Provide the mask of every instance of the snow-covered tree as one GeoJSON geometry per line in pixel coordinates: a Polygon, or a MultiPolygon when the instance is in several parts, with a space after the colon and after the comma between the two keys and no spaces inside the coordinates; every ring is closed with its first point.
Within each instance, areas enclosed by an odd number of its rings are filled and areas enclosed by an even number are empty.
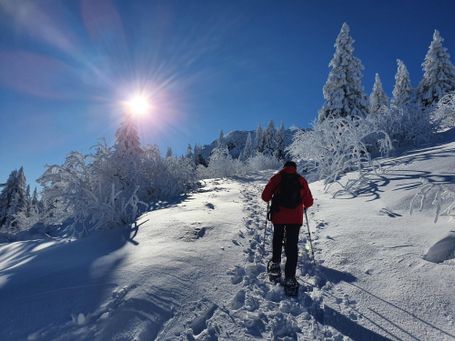
{"type": "Polygon", "coordinates": [[[247,137],[244,148],[240,155],[240,159],[243,160],[243,161],[248,159],[254,155],[254,150],[251,132],[249,132],[247,136],[247,137]]]}
{"type": "Polygon", "coordinates": [[[264,146],[263,153],[270,156],[275,155],[276,150],[277,148],[275,134],[276,136],[276,131],[273,120],[271,120],[265,132],[264,137],[264,146]]]}
{"type": "Polygon", "coordinates": [[[122,190],[124,195],[130,197],[134,191],[135,192],[141,178],[141,160],[143,155],[143,151],[141,147],[136,125],[132,117],[126,115],[120,126],[116,132],[116,141],[114,147],[112,166],[115,171],[115,186],[117,190],[122,190]]]}
{"type": "Polygon", "coordinates": [[[372,164],[368,142],[370,136],[375,135],[382,153],[386,153],[392,148],[390,140],[385,132],[378,131],[369,121],[367,118],[347,118],[330,118],[320,122],[316,122],[312,130],[304,130],[297,132],[292,143],[288,149],[294,159],[304,162],[308,171],[314,172],[318,175],[319,179],[324,179],[327,185],[337,181],[345,172],[357,170],[360,178],[364,175],[366,166],[371,168],[372,164]]]}
{"type": "Polygon", "coordinates": [[[203,178],[228,177],[241,174],[243,172],[244,168],[241,163],[240,160],[232,158],[226,145],[214,148],[211,153],[209,162],[207,167],[198,167],[198,177],[203,178]]]}
{"type": "Polygon", "coordinates": [[[255,148],[257,152],[262,153],[263,153],[265,145],[265,137],[264,139],[265,133],[261,124],[259,124],[256,130],[255,139],[255,148]]]}
{"type": "Polygon", "coordinates": [[[226,145],[226,143],[223,130],[221,130],[219,136],[218,140],[217,141],[217,146],[218,148],[222,147],[226,145]]]}
{"type": "Polygon", "coordinates": [[[349,32],[349,26],[344,22],[335,43],[335,53],[329,65],[331,69],[323,91],[325,101],[323,107],[319,110],[318,120],[321,122],[326,119],[330,118],[347,117],[365,117],[368,112],[368,100],[363,88],[362,83],[363,71],[364,67],[359,59],[353,55],[354,48],[353,45],[354,41],[349,32]]]}
{"type": "Polygon", "coordinates": [[[39,200],[36,186],[35,189],[34,189],[31,201],[32,206],[34,207],[38,207],[39,205],[39,200]]]}
{"type": "MultiPolygon", "coordinates": [[[[112,174],[111,169],[119,170],[115,163],[118,159],[100,152],[95,155],[101,159],[95,160],[91,163],[87,161],[92,156],[85,156],[77,152],[71,152],[62,165],[51,165],[37,181],[43,186],[43,198],[47,208],[43,218],[44,222],[57,225],[64,224],[68,226],[75,235],[85,235],[91,231],[101,228],[109,228],[131,224],[136,218],[147,206],[139,200],[138,193],[139,185],[132,189],[123,187],[119,190],[117,181],[118,174],[115,170],[112,174]]],[[[120,184],[124,186],[125,182],[120,184]]]]}
{"type": "Polygon", "coordinates": [[[444,40],[440,35],[439,31],[435,30],[433,35],[433,39],[430,45],[422,66],[424,73],[423,78],[418,87],[417,96],[419,103],[424,110],[426,110],[434,105],[446,94],[455,90],[455,68],[451,61],[447,48],[443,47],[442,43],[444,40]]]}
{"type": "Polygon", "coordinates": [[[411,83],[410,76],[406,66],[403,61],[397,58],[397,71],[395,77],[395,84],[394,88],[392,92],[391,106],[400,109],[405,108],[413,104],[414,99],[414,94],[413,89],[411,83]]]}
{"type": "Polygon", "coordinates": [[[376,73],[375,78],[375,80],[372,91],[369,98],[369,113],[373,115],[378,115],[381,110],[381,109],[386,108],[389,106],[389,101],[383,89],[382,83],[380,77],[378,73],[376,73]]]}
{"type": "Polygon", "coordinates": [[[194,156],[193,152],[193,148],[192,148],[191,144],[188,144],[185,156],[186,158],[192,160],[194,156]]]}
{"type": "Polygon", "coordinates": [[[177,195],[188,192],[196,187],[196,175],[194,161],[187,158],[176,158],[172,157],[164,160],[163,167],[160,174],[156,177],[155,187],[157,191],[157,199],[168,199],[173,198],[177,195]]]}
{"type": "Polygon", "coordinates": [[[279,160],[283,160],[285,157],[285,128],[283,122],[282,122],[279,129],[277,131],[275,137],[276,144],[276,148],[275,157],[279,160]]]}
{"type": "Polygon", "coordinates": [[[140,145],[140,141],[136,125],[132,117],[128,116],[125,116],[120,126],[117,130],[115,135],[116,139],[114,147],[115,155],[122,158],[135,160],[139,159],[142,155],[142,149],[140,145]]]}
{"type": "Polygon", "coordinates": [[[93,230],[118,226],[127,226],[135,221],[139,214],[145,210],[153,200],[167,199],[195,187],[196,182],[193,159],[171,157],[162,158],[157,146],[140,146],[136,131],[130,124],[124,123],[118,130],[116,144],[111,148],[100,142],[94,154],[84,155],[77,152],[70,153],[63,164],[50,166],[38,180],[43,187],[42,200],[44,208],[42,216],[45,223],[56,225],[62,224],[78,235],[84,235],[93,230]]]}
{"type": "Polygon", "coordinates": [[[173,156],[173,151],[171,147],[168,147],[166,153],[166,158],[169,158],[173,156]]]}
{"type": "Polygon", "coordinates": [[[272,169],[275,170],[281,167],[282,167],[282,162],[279,161],[275,156],[271,156],[265,155],[261,153],[257,153],[254,155],[246,160],[246,170],[253,172],[263,170],[268,170],[272,169]]]}
{"type": "Polygon", "coordinates": [[[27,187],[25,175],[22,166],[19,170],[15,170],[11,172],[5,185],[0,193],[0,229],[10,232],[17,232],[21,227],[16,220],[17,216],[21,213],[26,215],[30,203],[30,199],[27,195],[27,187]]]}
{"type": "Polygon", "coordinates": [[[389,109],[380,109],[380,114],[369,118],[378,129],[386,132],[390,137],[395,145],[402,146],[417,145],[427,142],[431,136],[433,128],[430,122],[429,114],[418,106],[415,99],[415,94],[410,81],[409,73],[405,65],[401,60],[397,60],[397,72],[395,78],[395,85],[392,93],[393,95],[389,109]]]}
{"type": "Polygon", "coordinates": [[[443,129],[446,129],[455,127],[455,92],[451,92],[441,98],[438,102],[434,111],[432,115],[432,119],[434,120],[436,125],[443,129]]]}
{"type": "Polygon", "coordinates": [[[196,144],[195,143],[194,150],[194,162],[195,166],[201,165],[203,166],[207,166],[207,163],[202,154],[202,149],[200,145],[196,144]]]}

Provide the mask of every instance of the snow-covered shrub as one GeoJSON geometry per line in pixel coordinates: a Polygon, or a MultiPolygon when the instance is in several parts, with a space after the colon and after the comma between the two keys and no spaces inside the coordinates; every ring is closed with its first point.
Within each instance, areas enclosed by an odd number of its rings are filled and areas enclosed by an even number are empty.
{"type": "Polygon", "coordinates": [[[344,173],[351,171],[357,170],[360,178],[366,172],[370,170],[373,165],[369,149],[370,145],[368,142],[371,137],[375,136],[374,140],[380,152],[384,153],[388,153],[392,148],[391,142],[388,136],[384,131],[378,130],[373,126],[369,120],[362,118],[331,118],[314,124],[313,130],[301,131],[296,134],[292,144],[288,149],[291,155],[297,160],[304,160],[306,165],[307,171],[316,173],[319,179],[324,179],[326,185],[336,182],[344,173]]]}
{"type": "Polygon", "coordinates": [[[434,111],[431,115],[434,122],[436,126],[440,127],[442,129],[447,129],[455,127],[455,92],[451,92],[441,98],[438,102],[434,111]]]}
{"type": "Polygon", "coordinates": [[[206,167],[202,166],[198,166],[197,170],[198,178],[202,179],[206,178],[225,177],[229,177],[238,175],[242,175],[245,173],[245,169],[244,165],[241,161],[237,159],[233,159],[229,152],[227,147],[221,144],[219,147],[214,148],[211,154],[208,166],[206,167]]]}
{"type": "Polygon", "coordinates": [[[445,216],[455,217],[455,188],[432,183],[427,180],[422,178],[418,187],[418,190],[410,202],[410,214],[412,215],[417,203],[418,203],[418,208],[421,212],[429,201],[435,208],[435,217],[434,222],[436,223],[441,215],[447,215],[445,216]]]}
{"type": "Polygon", "coordinates": [[[155,189],[155,197],[161,200],[164,199],[168,199],[189,191],[195,188],[196,184],[196,175],[195,166],[193,160],[186,158],[166,158],[163,162],[163,166],[161,173],[157,173],[153,178],[151,187],[155,189]]]}
{"type": "Polygon", "coordinates": [[[391,101],[390,106],[385,105],[385,99],[383,99],[381,105],[377,105],[374,114],[369,115],[368,119],[374,127],[373,129],[386,132],[393,142],[395,146],[416,146],[428,142],[430,139],[434,130],[427,111],[422,110],[416,101],[415,92],[412,87],[409,73],[404,63],[398,59],[397,62],[397,71],[395,77],[395,84],[391,101]]]}
{"type": "Polygon", "coordinates": [[[131,179],[120,179],[117,172],[120,168],[114,155],[107,153],[101,145],[94,155],[85,156],[77,152],[71,152],[67,157],[63,165],[51,165],[37,181],[43,186],[43,199],[46,204],[47,209],[43,218],[44,222],[51,225],[66,224],[74,235],[85,235],[93,230],[127,225],[133,222],[141,211],[148,206],[139,200],[137,193],[139,186],[131,190],[125,186],[130,185],[131,179]]]}
{"type": "Polygon", "coordinates": [[[196,183],[194,163],[192,159],[168,157],[162,159],[158,147],[154,146],[141,147],[139,141],[135,127],[128,122],[124,122],[117,132],[116,144],[111,148],[104,143],[98,144],[95,152],[89,155],[73,152],[68,155],[63,165],[53,165],[48,168],[38,181],[43,187],[42,201],[44,206],[42,218],[44,223],[52,225],[66,225],[74,235],[84,235],[94,230],[122,226],[128,226],[155,201],[169,198],[185,192],[195,187],[196,183]]]}
{"type": "Polygon", "coordinates": [[[417,146],[428,142],[433,135],[434,129],[429,116],[427,112],[423,111],[415,104],[410,104],[410,105],[399,107],[393,105],[389,108],[385,107],[381,108],[377,115],[368,117],[374,130],[383,131],[389,136],[395,146],[417,146]]]}
{"type": "Polygon", "coordinates": [[[247,170],[251,171],[255,171],[272,169],[276,169],[282,166],[282,162],[278,160],[275,156],[265,155],[261,153],[256,153],[256,154],[247,160],[246,161],[246,166],[247,170]]]}

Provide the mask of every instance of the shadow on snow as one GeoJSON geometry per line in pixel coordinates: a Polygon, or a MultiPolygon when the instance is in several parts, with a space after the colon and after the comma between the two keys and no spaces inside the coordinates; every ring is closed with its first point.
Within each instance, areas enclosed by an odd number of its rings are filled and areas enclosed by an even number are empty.
{"type": "Polygon", "coordinates": [[[10,257],[14,257],[15,264],[0,270],[0,340],[24,339],[32,333],[53,326],[60,326],[71,321],[73,316],[94,311],[112,292],[117,285],[112,278],[113,273],[122,263],[124,259],[121,254],[115,255],[115,252],[123,247],[127,241],[133,241],[135,230],[116,229],[108,231],[98,231],[83,239],[70,242],[57,243],[46,248],[40,248],[44,243],[38,240],[8,244],[2,248],[15,247],[14,253],[10,257]],[[96,261],[106,256],[110,256],[102,266],[96,267],[96,261]]]}

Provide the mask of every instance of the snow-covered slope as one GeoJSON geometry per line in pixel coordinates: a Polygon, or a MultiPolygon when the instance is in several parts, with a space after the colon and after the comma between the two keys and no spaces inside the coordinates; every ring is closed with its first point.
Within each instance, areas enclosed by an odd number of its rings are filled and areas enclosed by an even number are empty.
{"type": "Polygon", "coordinates": [[[271,172],[253,174],[244,178],[208,181],[205,187],[178,203],[161,203],[160,208],[143,215],[132,230],[125,234],[115,230],[100,232],[80,241],[46,240],[24,241],[0,245],[0,340],[68,340],[79,339],[102,340],[335,340],[455,340],[455,258],[437,264],[424,260],[423,256],[431,246],[449,234],[455,224],[444,216],[437,225],[433,224],[433,212],[428,208],[409,217],[409,205],[419,178],[424,177],[436,182],[454,184],[455,142],[410,153],[401,157],[384,161],[384,173],[356,197],[332,199],[319,182],[309,184],[317,201],[309,213],[318,267],[314,269],[306,251],[306,228],[302,229],[300,245],[301,253],[297,274],[302,285],[299,298],[286,298],[281,287],[270,284],[266,279],[265,265],[270,256],[271,226],[265,232],[265,204],[260,201],[260,193],[271,172]],[[264,232],[267,242],[263,250],[264,232]]]}
{"type": "Polygon", "coordinates": [[[410,202],[422,177],[436,184],[442,184],[453,188],[455,181],[453,170],[455,166],[455,143],[419,150],[397,158],[385,161],[384,174],[377,176],[373,184],[356,198],[331,199],[331,193],[323,194],[321,182],[313,184],[312,188],[319,198],[313,216],[318,238],[316,244],[317,256],[328,270],[326,278],[334,283],[334,289],[340,300],[325,300],[325,304],[331,304],[366,327],[391,339],[408,340],[455,340],[455,243],[452,238],[450,247],[452,251],[446,253],[446,259],[443,263],[437,264],[424,260],[425,253],[436,243],[455,232],[454,222],[444,216],[434,225],[435,208],[431,206],[432,196],[426,201],[423,211],[409,215],[410,202]],[[332,270],[343,271],[343,276],[339,276],[332,270]]]}

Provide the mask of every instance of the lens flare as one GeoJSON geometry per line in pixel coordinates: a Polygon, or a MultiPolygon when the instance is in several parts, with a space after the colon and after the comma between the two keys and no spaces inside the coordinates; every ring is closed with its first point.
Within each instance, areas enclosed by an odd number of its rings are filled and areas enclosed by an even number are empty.
{"type": "Polygon", "coordinates": [[[147,95],[141,94],[137,94],[133,96],[128,100],[124,102],[124,105],[127,111],[127,113],[135,117],[141,117],[145,116],[149,114],[152,108],[152,106],[150,100],[147,95]]]}

